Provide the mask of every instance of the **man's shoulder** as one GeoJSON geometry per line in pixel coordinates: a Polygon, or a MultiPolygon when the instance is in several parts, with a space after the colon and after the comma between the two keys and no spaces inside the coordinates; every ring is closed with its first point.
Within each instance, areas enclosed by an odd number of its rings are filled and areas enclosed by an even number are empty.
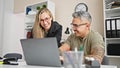
{"type": "Polygon", "coordinates": [[[78,37],[73,33],[74,34],[70,34],[69,39],[73,40],[74,39],[79,39],[79,37],[78,37]]]}
{"type": "Polygon", "coordinates": [[[89,37],[92,38],[98,39],[103,38],[101,34],[99,32],[91,30],[89,34],[89,37]]]}
{"type": "Polygon", "coordinates": [[[99,32],[92,30],[90,30],[90,35],[97,35],[98,37],[98,35],[102,36],[99,32]]]}
{"type": "Polygon", "coordinates": [[[75,37],[77,36],[73,33],[74,34],[70,34],[71,37],[75,37]]]}

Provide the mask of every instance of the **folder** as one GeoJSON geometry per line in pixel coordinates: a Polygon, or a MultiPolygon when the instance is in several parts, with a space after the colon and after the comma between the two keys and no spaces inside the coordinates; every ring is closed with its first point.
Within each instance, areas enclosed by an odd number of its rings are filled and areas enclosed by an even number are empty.
{"type": "Polygon", "coordinates": [[[116,25],[117,29],[116,27],[117,31],[117,37],[119,37],[120,39],[120,19],[117,19],[116,21],[116,25]]]}
{"type": "Polygon", "coordinates": [[[116,18],[114,19],[106,19],[105,21],[106,25],[105,23],[106,27],[106,38],[120,38],[120,18],[116,18]]]}
{"type": "Polygon", "coordinates": [[[112,34],[111,38],[116,38],[117,36],[117,32],[116,23],[116,19],[111,19],[111,32],[112,30],[111,34],[112,32],[111,36],[112,34]]]}
{"type": "Polygon", "coordinates": [[[106,37],[109,38],[111,37],[111,22],[108,18],[105,22],[106,26],[106,37]]]}

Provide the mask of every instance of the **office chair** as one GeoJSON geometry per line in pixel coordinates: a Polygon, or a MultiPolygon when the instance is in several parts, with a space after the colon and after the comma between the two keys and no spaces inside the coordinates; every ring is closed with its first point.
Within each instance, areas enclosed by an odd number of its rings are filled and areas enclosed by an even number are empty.
{"type": "Polygon", "coordinates": [[[109,65],[109,60],[107,56],[104,56],[103,59],[102,63],[100,64],[105,65],[109,65]]]}
{"type": "Polygon", "coordinates": [[[8,53],[4,55],[3,58],[13,58],[22,59],[22,55],[18,53],[8,53]]]}

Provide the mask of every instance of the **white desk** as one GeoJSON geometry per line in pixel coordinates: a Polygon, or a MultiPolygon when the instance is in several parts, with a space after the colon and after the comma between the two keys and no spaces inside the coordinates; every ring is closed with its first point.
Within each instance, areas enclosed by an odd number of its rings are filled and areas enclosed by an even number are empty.
{"type": "MultiPolygon", "coordinates": [[[[36,66],[24,65],[0,65],[0,68],[65,68],[63,67],[50,67],[40,66],[36,66]]],[[[101,68],[117,68],[117,66],[116,66],[108,65],[110,66],[105,65],[101,65],[101,68]]],[[[85,66],[82,67],[85,68],[85,66]]]]}
{"type": "MultiPolygon", "coordinates": [[[[40,66],[36,66],[26,65],[25,63],[21,63],[18,65],[0,65],[0,68],[65,68],[63,67],[52,67],[40,66]]],[[[117,66],[109,65],[101,65],[101,68],[117,68],[117,66]]],[[[84,64],[83,67],[84,68],[85,68],[84,64]]]]}

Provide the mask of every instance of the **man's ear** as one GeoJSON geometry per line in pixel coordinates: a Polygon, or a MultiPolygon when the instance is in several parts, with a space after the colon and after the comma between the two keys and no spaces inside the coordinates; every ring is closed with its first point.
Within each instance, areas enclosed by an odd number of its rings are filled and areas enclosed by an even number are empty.
{"type": "Polygon", "coordinates": [[[89,31],[90,28],[90,23],[87,23],[86,26],[89,31]]]}
{"type": "Polygon", "coordinates": [[[90,27],[90,23],[87,23],[86,26],[89,27],[90,27]]]}
{"type": "Polygon", "coordinates": [[[90,22],[86,20],[85,22],[87,27],[90,27],[90,22]]]}

